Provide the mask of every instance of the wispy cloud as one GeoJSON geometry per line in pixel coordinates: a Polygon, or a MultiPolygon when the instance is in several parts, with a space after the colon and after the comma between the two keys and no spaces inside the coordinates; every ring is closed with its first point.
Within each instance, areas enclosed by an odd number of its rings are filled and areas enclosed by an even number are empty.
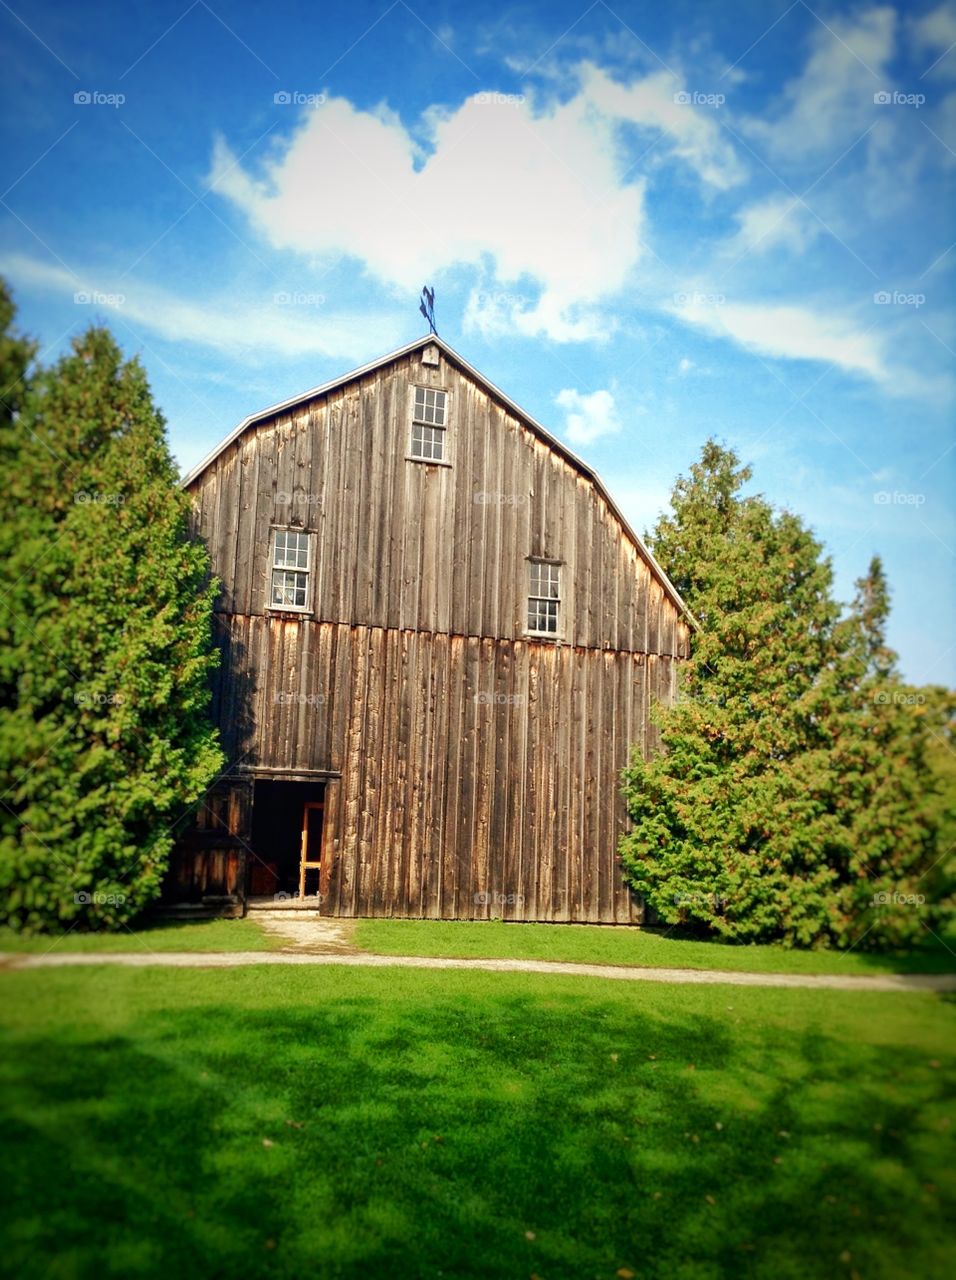
{"type": "Polygon", "coordinates": [[[923,15],[911,18],[910,23],[914,45],[923,56],[931,59],[924,74],[950,78],[956,75],[956,8],[951,4],[945,3],[923,15]]]}
{"type": "Polygon", "coordinates": [[[820,23],[814,33],[809,58],[799,75],[788,81],[764,114],[744,120],[741,125],[749,136],[767,145],[773,158],[797,160],[820,156],[836,156],[873,122],[874,94],[888,87],[888,68],[894,53],[897,16],[893,7],[873,7],[851,18],[834,19],[826,26],[820,23]]]}
{"type": "Polygon", "coordinates": [[[733,216],[740,229],[720,247],[727,256],[764,255],[776,249],[783,249],[790,253],[802,253],[823,231],[822,225],[798,199],[782,193],[774,193],[738,209],[733,216]]]}
{"type": "Polygon", "coordinates": [[[735,303],[700,292],[686,294],[672,312],[685,322],[714,336],[727,338],[760,355],[777,358],[821,361],[880,382],[886,382],[889,375],[881,337],[871,332],[852,316],[844,315],[830,307],[822,307],[818,310],[796,305],[777,305],[758,302],[735,303]]]}
{"type": "Polygon", "coordinates": [[[264,296],[259,302],[213,295],[200,304],[162,287],[87,269],[75,276],[63,268],[17,254],[0,257],[0,272],[15,284],[75,299],[78,320],[110,314],[171,342],[196,344],[259,363],[263,356],[295,357],[312,354],[351,360],[359,353],[374,354],[395,345],[406,329],[398,315],[384,310],[373,316],[332,311],[318,294],[277,293],[264,296]]]}

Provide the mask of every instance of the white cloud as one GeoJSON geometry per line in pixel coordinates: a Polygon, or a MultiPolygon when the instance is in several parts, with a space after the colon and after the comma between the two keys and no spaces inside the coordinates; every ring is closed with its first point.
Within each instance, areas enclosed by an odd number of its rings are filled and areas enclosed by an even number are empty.
{"type": "Polygon", "coordinates": [[[554,398],[556,404],[566,412],[565,435],[574,444],[590,444],[601,437],[619,432],[621,426],[613,394],[605,388],[588,394],[582,393],[575,389],[567,388],[560,391],[554,398]]]}
{"type": "Polygon", "coordinates": [[[542,333],[554,341],[604,341],[617,329],[617,322],[613,315],[604,314],[593,306],[568,304],[553,293],[545,293],[536,301],[532,295],[497,288],[493,284],[472,288],[467,300],[463,318],[463,326],[466,332],[476,333],[487,339],[516,334],[532,337],[542,333]]]}
{"type": "Polygon", "coordinates": [[[641,127],[659,130],[669,143],[669,150],[688,164],[703,182],[719,190],[726,190],[742,180],[744,171],[726,134],[721,128],[715,116],[720,107],[698,107],[680,100],[688,96],[669,72],[662,71],[626,85],[614,80],[592,65],[584,64],[582,80],[582,94],[599,111],[611,119],[641,127]]]}
{"type": "Polygon", "coordinates": [[[741,208],[734,216],[739,226],[739,231],[724,244],[725,252],[735,255],[763,254],[776,249],[784,249],[794,253],[802,253],[820,233],[821,225],[801,202],[791,197],[775,194],[741,208]]]}
{"type": "Polygon", "coordinates": [[[944,96],[932,118],[932,127],[936,135],[934,154],[944,166],[952,169],[956,152],[956,92],[950,92],[944,96]]]}
{"type": "Polygon", "coordinates": [[[686,376],[697,368],[696,363],[692,360],[684,356],[679,362],[678,367],[678,373],[682,376],[686,376]]]}
{"type": "Polygon", "coordinates": [[[956,72],[956,56],[947,57],[956,41],[956,8],[949,4],[941,4],[938,8],[912,21],[912,31],[913,43],[918,50],[931,58],[930,66],[935,74],[953,76],[956,72]]]}
{"type": "Polygon", "coordinates": [[[295,294],[284,295],[291,300],[284,303],[271,294],[257,303],[212,296],[200,305],[160,287],[87,270],[79,278],[64,269],[21,255],[10,255],[0,260],[0,272],[16,284],[70,297],[82,294],[89,300],[77,306],[77,320],[92,320],[107,313],[174,343],[187,342],[256,360],[261,353],[292,358],[311,354],[351,360],[363,355],[373,356],[398,343],[405,326],[399,316],[381,311],[376,314],[331,313],[316,294],[302,295],[302,302],[294,302],[295,294]]]}
{"type": "Polygon", "coordinates": [[[304,115],[295,131],[257,177],[242,167],[224,140],[216,142],[210,177],[213,188],[240,209],[269,244],[326,263],[344,255],[361,263],[368,274],[393,289],[412,292],[444,271],[465,266],[477,274],[481,292],[520,294],[520,302],[483,306],[472,299],[467,320],[480,331],[510,329],[563,341],[594,337],[599,329],[598,304],[620,292],[643,258],[645,176],[632,170],[634,128],[652,131],[662,140],[654,153],[688,165],[702,183],[723,190],[741,177],[740,167],[719,126],[693,106],[674,103],[674,79],[661,72],[623,85],[586,62],[577,69],[578,89],[566,102],[540,102],[532,95],[474,94],[453,110],[428,109],[413,132],[387,110],[364,111],[335,96],[304,115]]]}
{"type": "Polygon", "coordinates": [[[784,87],[779,105],[760,118],[751,117],[741,125],[749,135],[764,140],[776,156],[803,159],[819,154],[835,156],[864,132],[873,119],[875,93],[893,86],[885,71],[894,53],[896,12],[888,6],[863,11],[852,20],[833,20],[827,29],[821,26],[814,37],[813,50],[801,74],[784,87]]]}
{"type": "Polygon", "coordinates": [[[854,319],[822,307],[817,310],[791,305],[715,302],[704,294],[686,294],[687,303],[672,310],[682,320],[712,335],[730,338],[748,350],[768,357],[820,361],[883,383],[889,376],[881,342],[877,336],[862,329],[854,319]]]}

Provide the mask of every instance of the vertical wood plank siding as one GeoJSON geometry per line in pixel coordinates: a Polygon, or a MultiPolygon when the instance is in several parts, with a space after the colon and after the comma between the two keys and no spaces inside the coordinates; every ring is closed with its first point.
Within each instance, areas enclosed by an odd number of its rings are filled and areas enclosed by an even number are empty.
{"type": "MultiPolygon", "coordinates": [[[[192,482],[196,529],[210,548],[214,572],[224,581],[216,624],[223,657],[214,692],[214,710],[232,772],[260,769],[328,771],[325,836],[327,909],[334,914],[631,922],[641,915],[619,875],[615,848],[626,821],[618,778],[632,745],[648,752],[657,740],[649,709],[674,697],[676,664],[689,653],[688,627],[656,575],[589,478],[443,353],[438,368],[426,367],[415,352],[245,431],[192,482]],[[269,610],[271,530],[276,524],[314,533],[310,613],[300,616],[269,610]],[[408,461],[410,385],[438,386],[449,392],[448,467],[408,461]],[[562,631],[558,644],[525,637],[529,555],[561,561],[562,631]]],[[[240,826],[251,809],[247,798],[236,812],[240,826]]]]}

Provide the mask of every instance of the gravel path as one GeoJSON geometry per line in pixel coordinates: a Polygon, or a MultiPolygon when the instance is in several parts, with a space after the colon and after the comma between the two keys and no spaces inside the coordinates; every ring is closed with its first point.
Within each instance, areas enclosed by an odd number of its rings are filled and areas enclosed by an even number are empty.
{"type": "Polygon", "coordinates": [[[253,965],[340,966],[385,968],[396,967],[436,970],[462,970],[598,977],[620,981],[843,990],[867,992],[956,992],[956,975],[901,975],[859,976],[784,974],[665,968],[650,968],[508,959],[463,959],[374,955],[350,950],[347,938],[333,942],[343,950],[207,953],[68,953],[24,954],[0,953],[0,964],[9,971],[73,966],[114,965],[130,967],[229,968],[253,965]]]}
{"type": "Polygon", "coordinates": [[[293,945],[297,950],[329,954],[358,953],[353,941],[353,928],[351,924],[320,917],[309,913],[293,913],[288,911],[260,912],[256,912],[255,921],[267,932],[280,939],[287,945],[293,945]]]}

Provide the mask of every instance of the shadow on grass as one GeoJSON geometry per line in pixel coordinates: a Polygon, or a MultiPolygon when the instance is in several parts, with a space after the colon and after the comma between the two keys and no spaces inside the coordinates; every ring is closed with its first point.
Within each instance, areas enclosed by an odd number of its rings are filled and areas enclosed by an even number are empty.
{"type": "Polygon", "coordinates": [[[135,1012],[120,1035],[80,1020],[52,1033],[20,1033],[2,1070],[2,1137],[11,1171],[2,1203],[8,1269],[19,1277],[300,1276],[613,1277],[622,1267],[640,1277],[882,1277],[951,1275],[937,1189],[939,1075],[917,1050],[881,1048],[776,1026],[740,1029],[719,1017],[655,1016],[635,1008],[562,994],[410,1001],[364,996],[249,1010],[233,1002],[135,1012]]]}
{"type": "MultiPolygon", "coordinates": [[[[672,926],[648,925],[642,930],[650,936],[665,940],[695,944],[712,955],[713,969],[724,968],[721,958],[764,954],[771,950],[782,958],[790,960],[794,972],[800,971],[802,957],[809,957],[828,961],[830,972],[839,972],[841,960],[849,961],[856,972],[872,971],[876,973],[956,973],[956,934],[951,931],[934,940],[928,935],[926,944],[906,950],[864,950],[856,947],[845,950],[834,948],[812,951],[736,943],[711,937],[672,926]]],[[[781,970],[786,971],[787,966],[781,965],[781,970]]]]}

